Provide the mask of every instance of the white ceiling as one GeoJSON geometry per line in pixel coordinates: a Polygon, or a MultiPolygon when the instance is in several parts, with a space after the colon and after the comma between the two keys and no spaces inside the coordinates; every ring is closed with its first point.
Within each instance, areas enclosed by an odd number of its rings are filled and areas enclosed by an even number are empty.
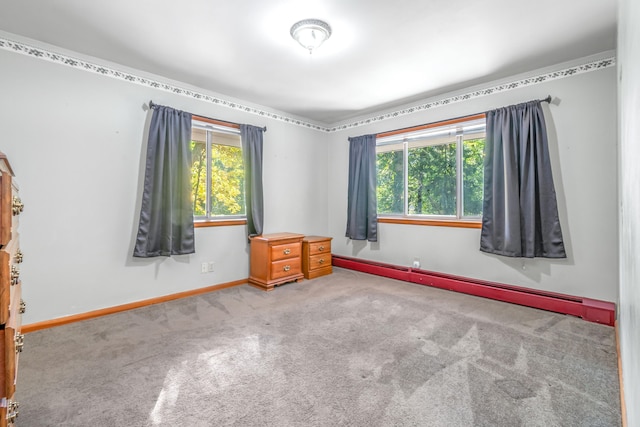
{"type": "Polygon", "coordinates": [[[615,48],[617,0],[427,0],[182,0],[113,0],[101,2],[82,0],[0,0],[0,30],[180,81],[221,94],[269,107],[324,124],[330,124],[359,115],[597,53],[615,48]],[[334,35],[311,56],[289,36],[289,29],[296,21],[309,18],[323,19],[331,25],[334,35]]]}

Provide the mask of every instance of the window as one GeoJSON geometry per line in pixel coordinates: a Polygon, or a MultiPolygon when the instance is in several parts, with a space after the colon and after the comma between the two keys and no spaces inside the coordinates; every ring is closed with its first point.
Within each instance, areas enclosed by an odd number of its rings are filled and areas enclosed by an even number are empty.
{"type": "Polygon", "coordinates": [[[192,160],[191,178],[194,218],[198,221],[240,219],[245,217],[244,186],[244,170],[241,145],[240,133],[238,129],[194,120],[192,124],[192,138],[191,142],[192,160]]]}
{"type": "Polygon", "coordinates": [[[485,131],[485,120],[483,115],[463,120],[454,120],[381,135],[377,140],[377,193],[378,213],[380,217],[396,217],[400,216],[418,219],[451,220],[472,220],[481,218],[483,199],[483,171],[485,131]]]}

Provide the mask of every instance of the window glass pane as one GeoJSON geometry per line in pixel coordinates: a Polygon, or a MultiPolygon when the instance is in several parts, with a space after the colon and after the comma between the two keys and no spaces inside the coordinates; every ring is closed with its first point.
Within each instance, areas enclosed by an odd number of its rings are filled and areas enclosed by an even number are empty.
{"type": "Polygon", "coordinates": [[[485,137],[470,139],[465,139],[463,145],[463,201],[464,199],[463,212],[463,216],[481,216],[483,205],[483,182],[484,160],[484,149],[485,137]]]}
{"type": "Polygon", "coordinates": [[[403,214],[404,208],[404,186],[403,153],[402,144],[393,148],[385,147],[381,153],[378,149],[376,166],[377,168],[377,212],[383,214],[403,214]]]}
{"type": "Polygon", "coordinates": [[[418,143],[409,145],[408,153],[408,215],[456,215],[456,142],[445,144],[422,146],[418,143]]]}
{"type": "Polygon", "coordinates": [[[206,148],[206,131],[200,129],[192,128],[192,140],[190,144],[192,155],[191,180],[194,216],[202,216],[206,215],[206,198],[207,190],[206,186],[207,180],[206,167],[207,169],[206,148]]]}
{"type": "Polygon", "coordinates": [[[245,214],[244,196],[244,170],[239,135],[231,135],[212,132],[213,138],[211,149],[211,205],[210,210],[212,216],[229,215],[241,215],[245,214]]]}

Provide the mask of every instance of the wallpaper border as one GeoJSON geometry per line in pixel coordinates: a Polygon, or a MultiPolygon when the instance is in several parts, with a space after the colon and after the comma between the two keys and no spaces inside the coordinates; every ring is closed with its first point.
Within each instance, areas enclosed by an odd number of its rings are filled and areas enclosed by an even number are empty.
{"type": "Polygon", "coordinates": [[[314,123],[261,109],[194,90],[163,82],[106,66],[98,65],[91,62],[8,39],[0,36],[0,49],[18,53],[63,65],[140,85],[207,102],[224,107],[319,131],[330,133],[354,128],[418,112],[497,93],[503,92],[575,75],[615,66],[615,57],[600,59],[567,68],[464,93],[427,102],[340,125],[324,127],[314,123]]]}
{"type": "Polygon", "coordinates": [[[328,128],[328,132],[334,132],[353,128],[422,111],[493,94],[499,93],[546,82],[601,69],[615,66],[615,57],[611,57],[593,61],[563,69],[513,81],[444,98],[409,107],[368,118],[328,128]]]}

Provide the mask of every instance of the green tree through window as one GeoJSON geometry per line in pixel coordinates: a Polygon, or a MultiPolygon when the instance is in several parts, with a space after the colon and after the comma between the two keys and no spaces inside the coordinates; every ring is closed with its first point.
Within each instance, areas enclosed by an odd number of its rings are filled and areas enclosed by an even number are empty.
{"type": "Polygon", "coordinates": [[[226,132],[204,127],[194,126],[192,132],[191,150],[192,154],[191,182],[194,214],[195,218],[214,219],[226,216],[241,216],[245,214],[244,191],[244,170],[240,140],[240,135],[232,130],[226,132]]]}
{"type": "Polygon", "coordinates": [[[409,215],[456,215],[456,146],[455,142],[450,144],[442,144],[408,149],[409,178],[408,187],[409,202],[408,211],[409,215]]]}
{"type": "Polygon", "coordinates": [[[484,119],[477,119],[469,122],[456,123],[452,125],[433,126],[413,132],[409,132],[378,139],[377,152],[377,193],[378,211],[379,215],[425,216],[455,218],[476,218],[481,216],[483,203],[484,119]]]}
{"type": "Polygon", "coordinates": [[[212,160],[211,177],[211,215],[236,215],[245,213],[244,206],[244,169],[241,148],[232,146],[212,144],[211,155],[212,160]]]}
{"type": "Polygon", "coordinates": [[[377,153],[377,190],[378,212],[388,214],[402,214],[404,209],[404,180],[403,151],[392,151],[377,153]]]}
{"type": "Polygon", "coordinates": [[[483,191],[484,183],[483,179],[484,163],[484,152],[485,138],[465,139],[463,146],[463,169],[462,173],[463,183],[464,208],[463,215],[473,217],[482,215],[483,201],[483,191]]]}

